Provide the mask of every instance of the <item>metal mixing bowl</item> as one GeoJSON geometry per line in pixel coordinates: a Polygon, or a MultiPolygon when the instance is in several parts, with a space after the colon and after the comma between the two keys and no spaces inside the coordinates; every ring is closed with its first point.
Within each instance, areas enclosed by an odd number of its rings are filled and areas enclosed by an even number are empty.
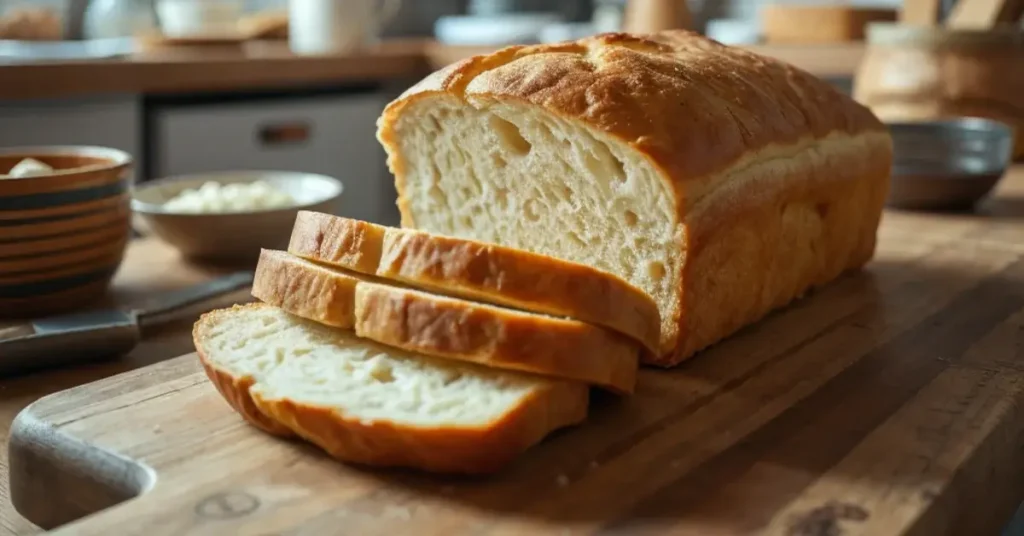
{"type": "Polygon", "coordinates": [[[900,122],[888,122],[894,145],[893,173],[887,205],[900,208],[934,210],[952,210],[969,209],[990,192],[1002,177],[1010,163],[1013,143],[1013,129],[1004,123],[984,118],[965,117],[930,121],[900,122]]]}

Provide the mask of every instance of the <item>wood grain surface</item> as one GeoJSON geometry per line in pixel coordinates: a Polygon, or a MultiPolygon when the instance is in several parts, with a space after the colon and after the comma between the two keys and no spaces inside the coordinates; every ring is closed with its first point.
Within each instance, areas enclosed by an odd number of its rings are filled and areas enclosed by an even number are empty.
{"type": "Polygon", "coordinates": [[[643,370],[635,397],[598,397],[587,424],[555,435],[496,477],[458,480],[406,472],[370,471],[334,462],[310,446],[271,438],[243,424],[213,390],[191,355],[46,397],[21,413],[13,427],[10,445],[12,496],[22,512],[45,526],[62,524],[128,498],[137,497],[62,527],[58,534],[432,534],[679,534],[884,535],[998,534],[1024,494],[1024,376],[1024,173],[1003,184],[1002,194],[974,215],[885,214],[877,257],[866,270],[844,278],[721,343],[674,371],[643,370]]]}
{"type": "MultiPolygon", "coordinates": [[[[141,367],[186,353],[192,349],[190,333],[191,325],[203,308],[250,300],[246,292],[240,292],[184,311],[166,323],[145,331],[142,343],[126,356],[108,361],[58,370],[46,371],[10,379],[0,379],[0,443],[5,447],[0,450],[0,536],[36,534],[42,530],[18,514],[10,503],[8,483],[9,466],[6,446],[11,424],[18,412],[41,396],[141,367]]],[[[221,274],[221,270],[205,269],[183,263],[175,251],[155,240],[141,239],[129,245],[123,265],[115,279],[104,305],[134,306],[142,303],[156,292],[171,291],[208,280],[221,274]]],[[[0,338],[25,331],[23,324],[15,322],[0,323],[0,338]]]]}

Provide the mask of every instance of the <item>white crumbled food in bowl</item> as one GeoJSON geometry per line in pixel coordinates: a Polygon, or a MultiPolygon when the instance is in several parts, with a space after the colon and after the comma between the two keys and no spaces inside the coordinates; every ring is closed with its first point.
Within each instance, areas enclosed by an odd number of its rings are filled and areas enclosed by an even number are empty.
{"type": "Polygon", "coordinates": [[[55,170],[52,167],[38,160],[31,158],[24,158],[9,171],[6,175],[0,173],[0,178],[20,178],[38,176],[49,174],[55,170]]]}
{"type": "Polygon", "coordinates": [[[186,189],[163,205],[166,211],[184,213],[215,213],[244,212],[284,208],[295,205],[296,201],[291,195],[275,188],[266,182],[258,181],[247,183],[239,183],[221,184],[210,180],[197,189],[186,189]]]}

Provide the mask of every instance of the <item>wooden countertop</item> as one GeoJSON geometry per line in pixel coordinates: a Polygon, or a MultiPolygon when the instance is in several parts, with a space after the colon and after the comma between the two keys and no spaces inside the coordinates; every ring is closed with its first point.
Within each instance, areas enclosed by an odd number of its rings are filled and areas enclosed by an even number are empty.
{"type": "MultiPolygon", "coordinates": [[[[474,54],[491,52],[495,48],[442,45],[432,40],[410,39],[389,41],[357,54],[329,56],[297,56],[290,53],[285,42],[251,42],[242,46],[162,49],[120,59],[0,65],[0,101],[7,99],[61,98],[110,93],[139,93],[143,94],[218,91],[262,90],[400,79],[418,79],[432,70],[474,54]]],[[[765,45],[746,47],[756,52],[781,59],[823,77],[850,77],[858,66],[863,50],[862,44],[853,43],[848,45],[806,46],[765,45]]]]}
{"type": "MultiPolygon", "coordinates": [[[[190,334],[192,325],[202,310],[194,308],[176,315],[175,319],[145,333],[143,342],[126,356],[119,360],[39,373],[8,379],[0,379],[0,500],[0,536],[34,534],[42,531],[17,514],[11,504],[8,494],[7,438],[11,422],[20,410],[41,396],[190,352],[193,348],[190,334]]],[[[222,274],[215,270],[202,269],[183,263],[175,251],[154,239],[138,239],[129,246],[124,263],[114,280],[110,300],[125,307],[139,303],[153,293],[174,290],[203,282],[222,274]]],[[[248,291],[230,294],[204,304],[205,309],[249,300],[248,291]]]]}
{"type": "Polygon", "coordinates": [[[240,46],[188,47],[155,50],[126,58],[99,60],[0,65],[0,100],[17,99],[56,98],[108,93],[168,93],[216,91],[262,90],[302,86],[328,85],[420,77],[428,73],[423,40],[394,40],[355,54],[320,56],[298,56],[291,54],[284,42],[251,42],[240,46]]]}
{"type": "MultiPolygon", "coordinates": [[[[1020,264],[1024,258],[1024,165],[1009,172],[992,199],[986,201],[976,214],[938,214],[887,211],[880,233],[880,253],[868,271],[891,271],[909,253],[901,249],[912,243],[932,252],[927,279],[949,281],[966,292],[986,277],[991,287],[994,272],[1007,275],[1003,292],[1019,296],[1021,279],[999,267],[1020,264]]],[[[957,467],[963,456],[973,456],[969,474],[959,476],[961,484],[980,478],[1003,482],[993,475],[1014,473],[1024,462],[1019,445],[1019,422],[1014,421],[1021,391],[1013,378],[988,381],[985,366],[1000,364],[1018,368],[1012,338],[979,338],[965,355],[973,356],[967,362],[950,365],[952,369],[967,371],[951,384],[928,383],[929,397],[940,387],[950,389],[945,405],[913,410],[936,411],[932,428],[915,431],[921,449],[935,448],[955,458],[920,459],[926,465],[906,470],[935,476],[957,467]],[[985,381],[976,385],[962,382],[975,373],[985,381]],[[1005,456],[1013,456],[1011,465],[996,467],[985,464],[1007,461],[1005,456]],[[970,364],[980,359],[982,365],[970,364]]],[[[196,313],[148,334],[142,345],[122,360],[0,381],[0,441],[5,443],[13,417],[23,408],[40,396],[190,352],[189,330],[196,313]]],[[[142,240],[132,243],[124,266],[115,281],[113,296],[121,303],[130,303],[155,290],[169,290],[205,280],[217,274],[181,264],[174,253],[158,242],[142,240]]],[[[976,519],[945,520],[960,527],[973,525],[979,531],[998,528],[1022,497],[1016,495],[1020,486],[992,485],[983,496],[954,494],[948,501],[970,501],[969,508],[977,514],[976,519]]],[[[13,511],[7,495],[6,449],[0,452],[0,536],[30,534],[40,531],[13,511]]],[[[943,288],[941,297],[928,294],[937,287],[907,285],[901,292],[881,300],[915,300],[941,308],[959,292],[943,288]]],[[[911,376],[894,377],[892,381],[920,382],[912,376],[921,367],[899,368],[911,376]]],[[[908,502],[892,505],[910,515],[917,510],[908,502]]],[[[905,324],[908,319],[883,317],[882,324],[905,324]]],[[[244,292],[226,298],[222,303],[248,300],[244,292]]],[[[875,471],[897,470],[880,466],[860,469],[875,471]]],[[[941,520],[929,517],[938,533],[941,520]]],[[[934,355],[935,360],[945,360],[947,356],[934,355]]],[[[893,487],[891,501],[899,496],[893,487]]],[[[859,464],[867,459],[854,457],[859,464]]]]}

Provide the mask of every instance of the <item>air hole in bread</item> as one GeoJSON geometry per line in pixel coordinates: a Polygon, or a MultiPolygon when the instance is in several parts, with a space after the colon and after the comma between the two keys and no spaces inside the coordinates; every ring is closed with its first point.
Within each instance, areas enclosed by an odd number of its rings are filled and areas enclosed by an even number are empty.
{"type": "Polygon", "coordinates": [[[655,261],[648,264],[648,274],[652,280],[657,281],[661,281],[665,277],[666,273],[666,269],[664,263],[659,261],[655,261]]]}
{"type": "Polygon", "coordinates": [[[562,186],[562,193],[565,200],[570,201],[572,200],[573,194],[573,189],[568,186],[562,186]]]}
{"type": "Polygon", "coordinates": [[[495,199],[498,205],[502,208],[508,208],[508,198],[509,190],[506,188],[498,188],[495,192],[495,199]]]}
{"type": "Polygon", "coordinates": [[[492,129],[498,137],[499,142],[503,148],[512,153],[523,157],[531,151],[532,145],[524,138],[519,130],[514,124],[499,117],[492,115],[489,121],[492,129]]]}
{"type": "Polygon", "coordinates": [[[630,210],[626,210],[623,215],[624,222],[627,226],[632,227],[636,225],[638,221],[638,217],[636,213],[630,210]]]}
{"type": "Polygon", "coordinates": [[[537,205],[540,202],[536,199],[528,199],[524,205],[523,209],[523,213],[525,218],[530,221],[538,221],[540,218],[540,211],[537,205]]]}
{"type": "Polygon", "coordinates": [[[592,175],[599,176],[603,174],[602,169],[602,165],[600,161],[596,156],[589,152],[584,153],[583,162],[585,169],[592,175]]]}
{"type": "Polygon", "coordinates": [[[496,153],[491,154],[492,161],[494,166],[499,169],[504,168],[509,164],[501,155],[496,153]]]}
{"type": "Polygon", "coordinates": [[[442,383],[446,386],[450,385],[462,379],[464,374],[458,373],[456,374],[450,374],[445,376],[442,383]]]}
{"type": "Polygon", "coordinates": [[[431,115],[428,117],[430,124],[431,130],[440,132],[442,128],[437,118],[431,115]]]}
{"type": "Polygon", "coordinates": [[[624,162],[620,159],[614,156],[613,155],[612,160],[614,168],[614,178],[621,182],[625,182],[627,179],[624,162]]]}
{"type": "Polygon", "coordinates": [[[373,364],[370,370],[370,376],[379,383],[390,383],[396,380],[393,374],[392,368],[379,361],[377,363],[373,364]]]}

